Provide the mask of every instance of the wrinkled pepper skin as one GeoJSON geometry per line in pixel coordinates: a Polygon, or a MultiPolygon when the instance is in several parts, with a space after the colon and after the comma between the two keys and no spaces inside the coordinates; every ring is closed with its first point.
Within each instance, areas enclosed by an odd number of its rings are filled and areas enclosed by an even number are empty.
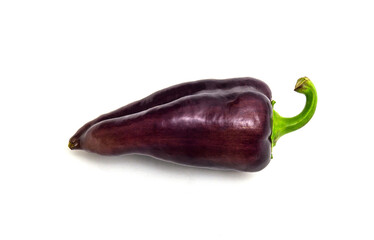
{"type": "Polygon", "coordinates": [[[252,78],[237,78],[221,80],[211,79],[184,83],[161,90],[145,98],[103,115],[87,123],[78,130],[69,140],[69,149],[80,149],[104,155],[141,154],[150,156],[167,161],[190,166],[253,172],[261,170],[270,162],[272,148],[280,136],[304,126],[313,115],[316,107],[317,97],[314,86],[308,78],[304,77],[299,79],[294,90],[307,96],[307,102],[303,112],[293,118],[284,118],[274,111],[270,88],[262,81],[252,78]]]}

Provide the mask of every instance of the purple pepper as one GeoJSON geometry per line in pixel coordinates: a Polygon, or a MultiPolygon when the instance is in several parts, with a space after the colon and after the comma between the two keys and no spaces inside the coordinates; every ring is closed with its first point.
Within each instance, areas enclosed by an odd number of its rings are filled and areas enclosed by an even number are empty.
{"type": "MultiPolygon", "coordinates": [[[[279,137],[288,132],[295,130],[295,119],[280,117],[272,108],[271,92],[268,86],[262,81],[252,78],[235,78],[223,80],[202,80],[184,83],[161,90],[143,99],[101,116],[85,124],[69,141],[69,148],[74,149],[81,149],[104,155],[139,154],[148,155],[160,159],[185,165],[252,172],[262,170],[270,161],[272,148],[279,137]]],[[[298,90],[307,95],[307,102],[315,102],[314,106],[309,106],[302,119],[296,119],[300,123],[297,129],[306,124],[314,113],[317,99],[314,86],[308,78],[300,78],[298,82],[298,90]],[[311,87],[313,94],[312,99],[303,91],[310,92],[311,87]],[[305,117],[309,118],[305,123],[305,117]]]]}

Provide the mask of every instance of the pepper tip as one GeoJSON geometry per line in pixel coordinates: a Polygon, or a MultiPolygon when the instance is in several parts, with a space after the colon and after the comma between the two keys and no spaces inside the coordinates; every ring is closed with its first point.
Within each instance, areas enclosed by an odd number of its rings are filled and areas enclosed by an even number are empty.
{"type": "Polygon", "coordinates": [[[69,141],[68,147],[72,150],[77,149],[81,148],[80,147],[79,139],[73,138],[72,137],[69,141]]]}

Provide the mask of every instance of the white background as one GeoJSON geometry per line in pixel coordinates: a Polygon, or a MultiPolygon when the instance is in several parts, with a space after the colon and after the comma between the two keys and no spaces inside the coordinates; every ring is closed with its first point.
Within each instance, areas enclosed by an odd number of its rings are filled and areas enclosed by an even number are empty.
{"type": "Polygon", "coordinates": [[[374,206],[373,187],[374,179],[372,99],[374,56],[373,9],[369,1],[168,1],[0,1],[0,101],[1,107],[0,134],[0,239],[341,239],[374,239],[374,206]],[[293,116],[302,110],[305,100],[303,95],[292,91],[298,77],[308,76],[314,83],[320,97],[315,117],[304,128],[281,138],[274,149],[274,158],[266,169],[257,173],[225,172],[184,167],[138,156],[104,157],[81,151],[70,151],[67,146],[68,140],[81,125],[99,115],[146,96],[160,89],[182,82],[207,78],[226,78],[249,76],[264,80],[272,89],[276,109],[282,116],[293,116]]]}

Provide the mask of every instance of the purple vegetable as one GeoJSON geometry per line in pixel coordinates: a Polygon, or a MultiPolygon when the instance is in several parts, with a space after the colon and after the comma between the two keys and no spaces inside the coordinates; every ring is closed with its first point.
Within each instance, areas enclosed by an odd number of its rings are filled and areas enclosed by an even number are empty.
{"type": "MultiPolygon", "coordinates": [[[[159,91],[143,99],[101,116],[85,124],[69,141],[69,148],[74,149],[81,149],[104,155],[141,154],[152,156],[164,160],[186,165],[204,167],[245,171],[258,171],[264,168],[270,161],[272,147],[281,135],[290,132],[283,125],[288,124],[289,118],[282,118],[277,113],[277,124],[273,124],[273,113],[270,88],[263,82],[252,78],[235,78],[223,80],[203,80],[179,84],[159,91]],[[277,129],[272,128],[277,125],[277,129]]],[[[308,78],[302,78],[304,82],[299,79],[299,90],[303,88],[308,89],[313,85],[308,78]]],[[[314,94],[315,104],[310,107],[313,111],[308,113],[309,120],[314,111],[316,104],[316,94],[314,94]]]]}

